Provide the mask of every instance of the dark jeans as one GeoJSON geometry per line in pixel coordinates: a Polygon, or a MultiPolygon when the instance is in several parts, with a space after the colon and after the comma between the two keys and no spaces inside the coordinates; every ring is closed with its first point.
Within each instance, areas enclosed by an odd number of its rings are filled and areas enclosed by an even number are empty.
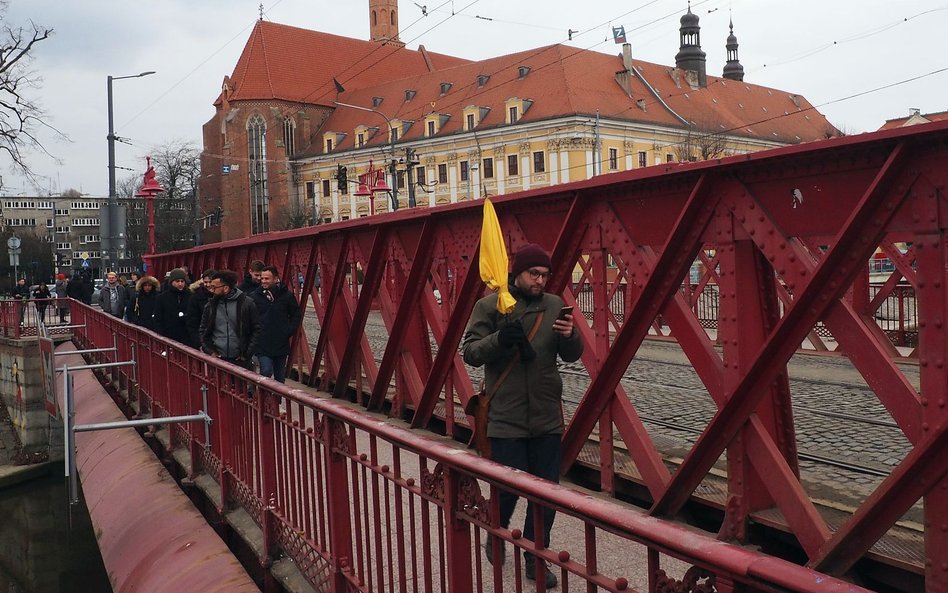
{"type": "MultiPolygon", "coordinates": [[[[491,438],[491,457],[493,461],[524,471],[541,478],[558,483],[560,475],[561,455],[561,435],[555,434],[536,437],[520,438],[491,438]]],[[[516,506],[518,497],[511,493],[502,490],[499,494],[500,518],[500,525],[505,528],[509,528],[510,520],[516,506]]],[[[543,508],[543,546],[549,548],[551,531],[555,516],[555,510],[543,508]]],[[[534,537],[533,519],[534,515],[533,502],[528,502],[523,529],[523,537],[532,541],[534,537]]]]}
{"type": "Polygon", "coordinates": [[[265,377],[272,377],[277,381],[281,383],[285,383],[286,377],[286,372],[287,356],[278,356],[272,357],[262,354],[257,354],[259,366],[259,374],[265,377]]]}

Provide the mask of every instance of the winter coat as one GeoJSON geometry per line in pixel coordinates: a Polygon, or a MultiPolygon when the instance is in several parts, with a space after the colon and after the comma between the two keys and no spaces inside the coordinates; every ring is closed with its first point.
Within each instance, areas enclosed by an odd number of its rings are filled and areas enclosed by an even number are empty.
{"type": "Polygon", "coordinates": [[[238,286],[238,289],[245,293],[250,294],[255,290],[260,287],[260,283],[254,282],[252,275],[250,273],[246,273],[242,281],[238,286]]]}
{"type": "Polygon", "coordinates": [[[257,307],[260,314],[263,330],[255,353],[271,357],[285,356],[289,354],[290,340],[299,327],[301,320],[301,314],[296,297],[283,284],[278,284],[270,289],[272,301],[266,296],[266,291],[261,286],[249,295],[257,307]]]}
{"type": "Polygon", "coordinates": [[[43,313],[50,303],[48,299],[53,298],[48,288],[45,284],[39,284],[35,290],[33,290],[31,295],[33,299],[39,299],[35,303],[36,308],[39,312],[43,313]]]}
{"type": "Polygon", "coordinates": [[[13,298],[28,299],[31,297],[31,292],[28,285],[21,285],[16,283],[11,291],[11,295],[13,298]]]}
{"type": "Polygon", "coordinates": [[[157,302],[159,283],[154,277],[148,276],[144,276],[137,281],[136,286],[136,292],[129,302],[126,312],[126,318],[129,322],[153,331],[156,331],[154,316],[157,302]],[[142,288],[146,285],[152,285],[152,290],[147,292],[142,288]]]}
{"type": "Polygon", "coordinates": [[[199,346],[201,342],[200,337],[200,326],[205,306],[214,295],[204,287],[203,279],[196,281],[189,286],[191,293],[186,314],[186,324],[190,340],[193,345],[199,346]]]}
{"type": "Polygon", "coordinates": [[[219,322],[223,322],[227,313],[226,309],[230,309],[235,315],[234,329],[237,335],[236,356],[246,362],[250,361],[255,352],[262,328],[258,311],[252,300],[243,292],[236,290],[225,296],[212,298],[205,307],[199,330],[201,341],[201,348],[206,352],[213,354],[224,354],[225,344],[215,344],[214,335],[219,322]],[[219,312],[222,317],[218,319],[219,312]]]}
{"type": "Polygon", "coordinates": [[[82,302],[84,280],[79,275],[75,275],[67,284],[65,289],[67,298],[68,297],[82,302]]]}
{"type": "Polygon", "coordinates": [[[462,347],[463,358],[466,363],[476,367],[484,366],[486,393],[493,393],[488,414],[487,435],[494,438],[518,438],[563,433],[563,421],[561,408],[562,382],[557,366],[557,356],[565,362],[572,362],[579,359],[584,349],[576,329],[568,339],[553,331],[553,324],[564,302],[559,296],[546,293],[535,299],[528,299],[512,284],[510,293],[518,300],[514,309],[509,315],[500,314],[496,307],[498,297],[496,293],[480,299],[476,304],[466,331],[462,347]],[[518,358],[511,371],[495,391],[497,381],[517,352],[517,346],[505,348],[499,344],[497,331],[504,325],[518,320],[522,324],[524,333],[529,334],[540,311],[545,312],[541,324],[531,343],[536,356],[532,361],[524,362],[518,358]]]}
{"type": "Polygon", "coordinates": [[[127,289],[120,284],[116,283],[115,288],[115,297],[118,303],[113,306],[111,302],[111,297],[112,293],[110,285],[106,282],[95,295],[95,304],[99,305],[102,310],[119,318],[123,318],[128,303],[129,297],[127,289]]]}
{"type": "Polygon", "coordinates": [[[186,316],[190,292],[185,289],[179,290],[172,286],[158,296],[154,315],[156,332],[165,337],[193,347],[199,346],[191,342],[186,323],[186,316]]]}

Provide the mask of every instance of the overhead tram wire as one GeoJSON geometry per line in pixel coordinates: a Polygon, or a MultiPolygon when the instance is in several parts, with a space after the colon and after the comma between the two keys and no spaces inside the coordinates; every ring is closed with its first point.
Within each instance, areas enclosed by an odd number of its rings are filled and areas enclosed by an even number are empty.
{"type": "Polygon", "coordinates": [[[925,15],[941,11],[948,10],[948,5],[923,11],[908,17],[904,17],[899,20],[871,29],[855,34],[849,37],[824,43],[824,44],[804,51],[780,61],[767,63],[751,70],[747,73],[753,73],[768,68],[789,64],[812,56],[832,48],[841,46],[856,41],[860,41],[881,34],[925,15]]]}
{"type": "MultiPolygon", "coordinates": [[[[741,129],[748,126],[758,125],[761,123],[765,123],[782,117],[786,117],[800,113],[802,111],[797,111],[787,114],[783,114],[755,122],[741,125],[730,129],[719,131],[714,133],[715,135],[724,134],[741,129]]],[[[893,86],[897,86],[906,82],[909,82],[914,79],[903,81],[875,89],[872,89],[859,94],[839,99],[806,109],[806,111],[824,106],[825,105],[838,102],[880,90],[893,86]]],[[[464,15],[460,12],[456,12],[420,34],[411,40],[409,43],[417,39],[445,23],[448,20],[454,16],[467,16],[469,15],[464,15]]],[[[679,14],[679,12],[677,11],[663,16],[631,29],[629,31],[639,30],[652,25],[662,20],[679,14]]],[[[625,13],[619,16],[604,22],[600,27],[616,21],[645,7],[656,2],[658,0],[652,0],[652,1],[625,13]]],[[[576,52],[563,58],[564,60],[603,44],[609,39],[596,43],[584,49],[580,49],[576,52]]],[[[444,107],[450,107],[458,105],[479,95],[481,93],[476,93],[478,94],[465,96],[454,103],[449,103],[444,107]]],[[[548,46],[538,51],[531,56],[530,55],[527,59],[535,58],[550,50],[553,46],[548,46]]],[[[534,68],[534,71],[538,71],[550,66],[556,65],[560,61],[559,60],[534,68]]],[[[915,18],[924,14],[938,10],[942,10],[944,8],[939,8],[909,17],[906,21],[915,18]]],[[[371,68],[374,64],[373,64],[366,68],[365,68],[354,75],[345,80],[350,80],[355,77],[371,68]]],[[[692,5],[693,7],[697,7],[712,1],[710,0],[703,0],[692,5]]],[[[209,155],[204,153],[207,157],[224,159],[224,155],[209,155]]],[[[470,83],[462,87],[457,90],[461,91],[469,87],[474,86],[475,83],[470,83]]],[[[915,78],[923,78],[935,74],[941,71],[936,71],[915,78]]],[[[670,143],[672,144],[663,145],[663,148],[676,146],[683,143],[670,143]]],[[[475,1],[462,8],[461,11],[465,10],[480,0],[475,0],[475,1]]],[[[445,2],[434,9],[436,11],[447,4],[449,2],[445,2]]],[[[588,29],[582,32],[578,36],[592,31],[596,28],[588,29]]],[[[411,26],[415,24],[425,17],[421,17],[413,22],[411,26]]],[[[657,104],[658,100],[652,100],[649,104],[657,104]]],[[[500,69],[493,73],[492,75],[502,71],[504,69],[500,69]]],[[[665,98],[671,98],[679,95],[670,95],[665,98]]],[[[310,96],[318,91],[315,91],[306,97],[310,96]]],[[[582,167],[576,166],[578,167],[569,167],[572,168],[584,168],[582,167]]],[[[267,159],[271,162],[277,162],[273,160],[267,159]]],[[[721,81],[715,81],[716,84],[721,81]]],[[[229,158],[233,159],[233,157],[225,157],[229,158]]],[[[631,107],[626,109],[631,110],[631,107]]],[[[497,88],[496,86],[491,88],[497,88]]],[[[487,92],[486,90],[482,92],[487,92]]],[[[684,92],[680,94],[685,94],[684,92]]]]}
{"type": "MultiPolygon", "coordinates": [[[[397,53],[406,49],[408,44],[413,42],[422,36],[433,30],[452,18],[456,14],[452,14],[424,32],[405,42],[394,51],[373,62],[345,79],[338,81],[343,85],[378,65],[397,53]]],[[[336,81],[356,66],[380,51],[382,47],[386,47],[387,44],[383,43],[378,46],[355,62],[336,74],[336,81]]],[[[318,96],[329,90],[332,81],[326,81],[303,97],[300,102],[305,102],[313,96],[318,96]]],[[[427,17],[423,16],[418,18],[402,31],[407,31],[427,17]]],[[[432,10],[437,10],[451,2],[451,0],[447,0],[432,10]]],[[[460,10],[462,11],[481,0],[474,0],[460,10]]]]}

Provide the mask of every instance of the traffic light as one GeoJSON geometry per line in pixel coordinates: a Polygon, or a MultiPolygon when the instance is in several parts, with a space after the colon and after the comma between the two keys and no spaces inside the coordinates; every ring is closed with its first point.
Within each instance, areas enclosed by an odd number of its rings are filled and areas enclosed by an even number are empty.
{"type": "Polygon", "coordinates": [[[337,186],[340,192],[345,192],[347,189],[347,168],[341,165],[337,165],[337,186]]]}

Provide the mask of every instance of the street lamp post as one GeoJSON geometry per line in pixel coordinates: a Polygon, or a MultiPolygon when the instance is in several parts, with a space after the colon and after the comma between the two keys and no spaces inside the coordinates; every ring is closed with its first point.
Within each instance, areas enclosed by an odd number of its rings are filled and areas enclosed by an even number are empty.
{"type": "Polygon", "coordinates": [[[108,254],[109,262],[113,265],[118,259],[118,239],[115,235],[115,230],[119,222],[119,211],[116,187],[115,145],[116,137],[114,133],[113,112],[113,101],[112,82],[116,80],[144,77],[155,73],[155,71],[146,71],[135,75],[117,76],[107,76],[108,133],[108,163],[109,185],[109,197],[107,207],[108,224],[104,227],[108,230],[107,249],[103,249],[103,255],[108,254]]]}
{"type": "Polygon", "coordinates": [[[148,218],[149,255],[146,259],[144,272],[150,267],[151,256],[154,256],[156,252],[156,244],[154,214],[154,201],[157,194],[166,191],[160,185],[157,180],[155,171],[150,162],[150,157],[146,157],[147,167],[143,179],[143,184],[135,195],[135,197],[142,197],[146,199],[148,218]]]}
{"type": "MultiPolygon", "coordinates": [[[[393,210],[397,210],[398,206],[397,195],[397,173],[396,168],[397,160],[395,157],[395,137],[394,128],[390,119],[384,114],[376,109],[335,101],[333,103],[338,106],[374,113],[382,117],[387,123],[389,127],[389,136],[390,140],[389,144],[391,155],[391,169],[392,179],[391,190],[393,210]]],[[[410,199],[409,207],[415,207],[410,199]]]]}

